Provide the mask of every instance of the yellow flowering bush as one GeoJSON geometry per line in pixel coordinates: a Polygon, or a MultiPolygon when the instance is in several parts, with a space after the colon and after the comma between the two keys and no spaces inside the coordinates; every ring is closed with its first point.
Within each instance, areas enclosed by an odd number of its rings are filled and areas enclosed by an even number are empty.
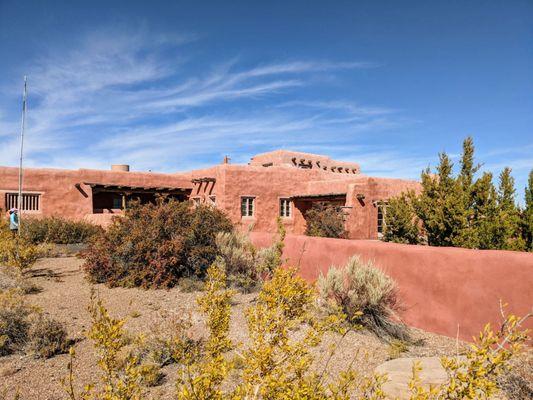
{"type": "MultiPolygon", "coordinates": [[[[385,375],[363,375],[356,364],[335,376],[330,376],[329,363],[337,349],[333,346],[327,355],[330,359],[318,360],[313,349],[320,345],[326,332],[335,331],[342,337],[355,325],[346,323],[346,317],[339,308],[337,312],[322,315],[317,307],[317,291],[291,269],[276,268],[270,280],[266,281],[253,304],[246,312],[249,341],[248,346],[236,345],[229,338],[233,290],[228,289],[224,261],[219,257],[208,270],[204,293],[196,300],[203,315],[209,334],[204,343],[184,351],[185,347],[177,347],[175,358],[179,364],[176,385],[176,398],[180,400],[365,400],[378,400],[387,398],[382,388],[387,379],[385,375]]],[[[510,360],[527,338],[527,331],[520,329],[524,320],[510,315],[505,319],[501,329],[495,333],[488,324],[474,344],[467,349],[461,358],[442,357],[442,364],[450,379],[444,385],[426,388],[419,377],[421,366],[415,363],[409,387],[411,400],[439,400],[486,399],[497,391],[497,378],[510,368],[510,360]]],[[[90,310],[94,323],[88,335],[94,342],[102,375],[101,389],[96,390],[94,385],[88,385],[79,397],[74,391],[72,361],[69,366],[71,375],[64,383],[71,400],[81,399],[134,400],[143,398],[143,379],[156,379],[158,371],[140,362],[139,357],[132,351],[124,360],[119,357],[127,340],[123,328],[124,321],[111,318],[101,302],[93,300],[90,310]]],[[[142,337],[134,343],[142,346],[142,337]]]]}
{"type": "Polygon", "coordinates": [[[521,319],[514,315],[505,316],[500,330],[494,331],[488,323],[479,335],[466,351],[462,357],[441,357],[441,363],[449,378],[447,383],[438,387],[425,388],[421,383],[419,376],[421,369],[419,364],[413,365],[412,376],[409,386],[411,393],[410,400],[440,400],[487,399],[498,392],[497,381],[501,375],[508,372],[511,368],[510,360],[517,353],[528,338],[528,330],[521,329],[523,322],[531,315],[529,314],[521,319]]]}
{"type": "Polygon", "coordinates": [[[13,236],[9,230],[7,225],[4,221],[0,225],[0,263],[12,267],[14,267],[21,272],[31,267],[39,257],[40,253],[39,248],[23,238],[19,236],[13,236]]]}
{"type": "Polygon", "coordinates": [[[101,384],[96,391],[96,384],[90,384],[85,387],[79,396],[75,393],[74,384],[73,364],[75,357],[74,347],[70,349],[69,375],[68,379],[63,380],[63,385],[70,399],[74,400],[79,398],[85,400],[93,399],[110,400],[142,400],[142,369],[138,361],[138,357],[134,355],[129,355],[124,358],[120,356],[128,342],[123,326],[126,320],[112,318],[100,299],[96,299],[93,291],[91,295],[91,301],[88,308],[92,319],[92,325],[87,335],[93,342],[97,357],[97,364],[101,371],[101,384]]]}

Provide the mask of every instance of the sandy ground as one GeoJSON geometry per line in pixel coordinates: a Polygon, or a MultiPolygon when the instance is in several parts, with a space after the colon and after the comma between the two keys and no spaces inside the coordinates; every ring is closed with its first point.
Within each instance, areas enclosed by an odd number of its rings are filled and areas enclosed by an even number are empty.
{"type": "MultiPolygon", "coordinates": [[[[161,312],[192,313],[192,317],[201,332],[203,328],[201,316],[196,312],[196,298],[199,293],[183,293],[179,289],[165,290],[150,290],[114,288],[110,289],[102,285],[92,285],[85,280],[80,268],[83,261],[72,257],[41,259],[31,272],[33,281],[43,289],[40,293],[27,295],[28,301],[40,307],[56,319],[66,324],[70,338],[76,340],[75,348],[77,355],[75,370],[77,377],[76,386],[80,388],[87,383],[99,380],[90,340],[86,339],[84,332],[91,325],[87,309],[91,288],[95,288],[113,317],[127,317],[126,329],[133,333],[146,332],[161,319],[161,312]]],[[[59,355],[46,360],[36,359],[20,354],[0,358],[0,399],[3,387],[7,392],[8,398],[18,390],[22,399],[66,399],[60,381],[67,373],[68,355],[59,355]]],[[[350,333],[344,340],[342,347],[331,362],[332,373],[345,369],[358,352],[363,359],[359,369],[370,373],[378,365],[389,359],[388,346],[369,333],[364,331],[350,333]]],[[[453,339],[413,329],[414,340],[420,340],[421,345],[413,346],[401,356],[435,356],[455,354],[457,344],[453,339]]],[[[244,311],[254,298],[253,294],[235,296],[231,325],[231,337],[236,342],[246,342],[246,326],[244,311]]],[[[147,389],[147,398],[169,399],[175,396],[176,366],[170,365],[163,369],[165,376],[162,385],[147,389]]],[[[317,350],[319,359],[326,354],[330,343],[338,339],[331,334],[317,350]]]]}

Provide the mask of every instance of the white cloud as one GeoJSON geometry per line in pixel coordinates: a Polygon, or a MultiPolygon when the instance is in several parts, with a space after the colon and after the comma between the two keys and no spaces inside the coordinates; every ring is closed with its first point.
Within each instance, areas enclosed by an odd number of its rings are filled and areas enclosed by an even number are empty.
{"type": "MultiPolygon", "coordinates": [[[[272,62],[244,68],[238,58],[224,60],[208,70],[197,69],[187,53],[187,45],[197,38],[193,35],[169,36],[150,33],[146,29],[136,32],[109,29],[86,35],[74,49],[53,51],[33,61],[29,79],[30,95],[26,153],[28,165],[64,167],[101,167],[116,161],[132,163],[136,169],[171,170],[188,169],[204,165],[207,158],[227,154],[250,155],[260,150],[287,146],[302,150],[306,147],[324,147],[334,139],[338,144],[332,155],[338,154],[361,133],[381,131],[402,123],[395,110],[377,106],[367,106],[340,100],[317,100],[308,96],[302,99],[298,90],[317,84],[314,75],[377,67],[369,62],[298,60],[272,62]]],[[[18,157],[17,138],[2,136],[18,130],[18,115],[5,115],[0,112],[0,164],[15,164],[18,157]]]]}

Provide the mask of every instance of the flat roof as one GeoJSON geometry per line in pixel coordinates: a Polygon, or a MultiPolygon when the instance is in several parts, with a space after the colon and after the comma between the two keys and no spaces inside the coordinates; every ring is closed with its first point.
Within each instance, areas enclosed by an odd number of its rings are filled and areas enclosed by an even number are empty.
{"type": "Polygon", "coordinates": [[[292,199],[320,199],[335,198],[346,197],[347,192],[335,192],[337,193],[333,193],[311,194],[307,194],[295,195],[289,197],[292,199]]]}
{"type": "Polygon", "coordinates": [[[159,191],[164,192],[186,192],[192,190],[191,188],[176,187],[162,186],[145,186],[131,185],[117,184],[101,183],[87,182],[83,182],[83,184],[87,185],[94,189],[110,191],[123,191],[125,190],[139,192],[155,192],[159,191]]]}

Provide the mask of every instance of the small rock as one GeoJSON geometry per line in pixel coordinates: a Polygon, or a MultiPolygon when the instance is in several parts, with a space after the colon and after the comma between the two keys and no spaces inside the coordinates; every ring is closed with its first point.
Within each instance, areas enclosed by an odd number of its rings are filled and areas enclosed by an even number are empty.
{"type": "Polygon", "coordinates": [[[412,367],[415,362],[420,362],[422,369],[420,373],[420,379],[423,385],[429,388],[430,385],[441,385],[447,381],[447,375],[438,357],[433,357],[411,358],[406,357],[404,358],[398,358],[384,363],[378,366],[375,371],[380,374],[387,374],[388,382],[384,384],[383,389],[386,395],[391,398],[397,398],[401,400],[409,399],[410,396],[408,384],[412,377],[412,367]]]}

